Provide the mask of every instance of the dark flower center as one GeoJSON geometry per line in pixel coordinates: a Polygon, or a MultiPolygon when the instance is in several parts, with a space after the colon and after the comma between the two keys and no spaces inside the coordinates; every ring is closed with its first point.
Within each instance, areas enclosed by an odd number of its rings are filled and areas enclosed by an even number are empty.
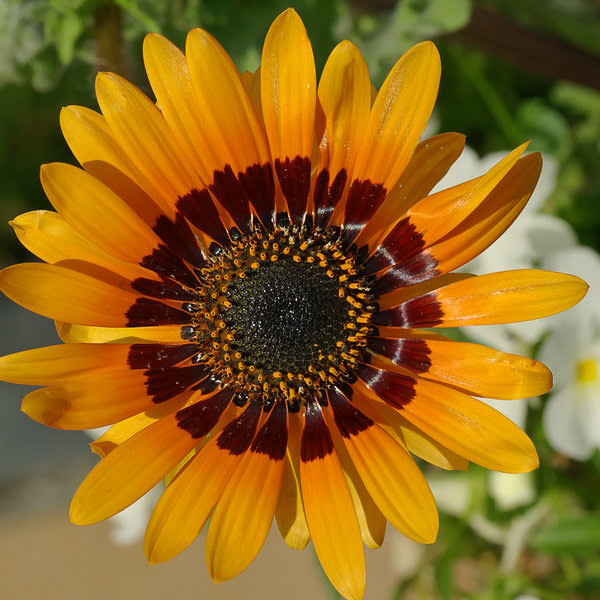
{"type": "Polygon", "coordinates": [[[230,298],[233,305],[229,310],[225,319],[227,326],[236,331],[232,349],[241,351],[244,360],[267,372],[306,372],[310,366],[317,363],[320,354],[328,355],[336,350],[336,342],[342,339],[350,305],[339,293],[339,283],[326,275],[325,270],[314,263],[296,262],[289,257],[274,262],[268,263],[248,273],[244,279],[237,279],[230,287],[230,298]]]}
{"type": "Polygon", "coordinates": [[[195,315],[193,326],[186,328],[186,338],[196,343],[201,350],[197,358],[207,365],[220,385],[234,387],[238,403],[257,401],[267,407],[280,398],[286,401],[291,410],[296,410],[300,403],[324,396],[324,389],[353,377],[353,368],[365,360],[366,337],[371,330],[371,317],[376,309],[369,284],[357,265],[354,256],[343,250],[338,231],[307,231],[297,227],[278,228],[268,233],[260,229],[247,236],[236,236],[230,246],[211,256],[210,265],[201,270],[202,287],[198,290],[198,301],[186,304],[186,309],[195,315]]]}

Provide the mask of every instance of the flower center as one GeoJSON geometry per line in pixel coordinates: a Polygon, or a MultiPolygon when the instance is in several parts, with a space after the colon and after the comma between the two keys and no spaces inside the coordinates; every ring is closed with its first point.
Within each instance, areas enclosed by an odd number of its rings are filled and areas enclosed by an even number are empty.
{"type": "Polygon", "coordinates": [[[323,397],[324,388],[352,376],[352,367],[363,360],[371,315],[376,309],[367,279],[362,276],[353,256],[343,251],[337,230],[317,231],[284,227],[268,233],[258,229],[248,236],[237,236],[231,247],[211,256],[211,264],[201,272],[203,282],[199,302],[186,306],[196,316],[187,336],[202,348],[202,356],[222,385],[237,387],[236,401],[241,404],[249,400],[268,406],[279,398],[286,400],[291,410],[297,409],[302,401],[323,397]]]}
{"type": "Polygon", "coordinates": [[[593,358],[580,360],[577,364],[577,373],[576,378],[578,384],[582,385],[594,383],[598,380],[598,368],[597,361],[593,358]]]}
{"type": "Polygon", "coordinates": [[[325,270],[313,263],[296,262],[288,256],[249,271],[245,278],[236,280],[229,286],[230,298],[233,305],[228,311],[225,318],[228,328],[237,331],[231,349],[239,350],[246,361],[267,372],[306,372],[310,366],[317,363],[320,354],[329,354],[335,351],[337,342],[344,335],[344,326],[350,305],[339,294],[339,283],[326,275],[325,270]]]}

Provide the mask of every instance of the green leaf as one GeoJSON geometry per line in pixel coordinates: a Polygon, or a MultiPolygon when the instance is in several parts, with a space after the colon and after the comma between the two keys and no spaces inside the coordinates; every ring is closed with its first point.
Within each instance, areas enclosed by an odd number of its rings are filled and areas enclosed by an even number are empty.
{"type": "Polygon", "coordinates": [[[431,3],[429,14],[430,21],[437,26],[439,30],[447,33],[459,30],[467,25],[470,19],[471,13],[471,4],[470,0],[437,0],[431,3]]]}
{"type": "Polygon", "coordinates": [[[531,149],[538,151],[565,156],[571,152],[572,140],[569,124],[561,113],[547,104],[541,99],[533,98],[522,103],[519,107],[517,114],[517,120],[526,136],[530,137],[533,141],[531,149]]]}
{"type": "Polygon", "coordinates": [[[417,31],[419,36],[434,36],[441,33],[448,33],[464,27],[469,21],[471,13],[471,0],[406,0],[398,4],[395,17],[399,29],[407,33],[417,31]]]}
{"type": "Polygon", "coordinates": [[[53,13],[48,14],[53,17],[48,24],[49,32],[56,47],[59,59],[63,65],[68,65],[73,60],[76,44],[83,30],[83,24],[81,16],[74,12],[69,11],[63,14],[53,13]]]}
{"type": "Polygon", "coordinates": [[[31,84],[34,90],[38,92],[47,92],[54,89],[60,81],[64,68],[56,59],[56,55],[50,48],[37,56],[32,60],[30,65],[31,79],[31,84]]]}
{"type": "Polygon", "coordinates": [[[564,520],[549,528],[541,531],[534,537],[531,544],[534,549],[540,551],[551,554],[587,555],[591,552],[600,550],[600,516],[587,516],[573,520],[564,520]]]}
{"type": "MultiPolygon", "coordinates": [[[[155,17],[155,13],[159,7],[154,7],[151,2],[149,7],[147,7],[143,4],[149,4],[146,2],[141,4],[136,0],[115,0],[115,3],[128,15],[141,23],[147,32],[152,32],[161,33],[162,29],[155,17]]],[[[163,10],[169,4],[160,2],[161,7],[163,10]]]]}

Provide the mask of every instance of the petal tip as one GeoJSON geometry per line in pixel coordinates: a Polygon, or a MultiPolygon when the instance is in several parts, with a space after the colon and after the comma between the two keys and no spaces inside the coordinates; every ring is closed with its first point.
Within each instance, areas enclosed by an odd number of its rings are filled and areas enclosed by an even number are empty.
{"type": "Polygon", "coordinates": [[[79,525],[87,525],[92,524],[96,521],[89,519],[89,515],[87,513],[77,500],[77,491],[73,499],[69,511],[69,517],[72,524],[79,525]]]}

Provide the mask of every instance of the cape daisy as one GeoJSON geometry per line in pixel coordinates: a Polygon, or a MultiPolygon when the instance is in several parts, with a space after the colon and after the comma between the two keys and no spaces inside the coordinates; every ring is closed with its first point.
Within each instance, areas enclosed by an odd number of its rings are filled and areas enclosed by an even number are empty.
{"type": "Polygon", "coordinates": [[[10,266],[0,273],[2,292],[26,308],[56,320],[64,345],[26,351],[0,359],[0,376],[7,381],[45,386],[25,396],[23,410],[34,419],[58,429],[84,429],[113,425],[92,447],[103,457],[75,493],[70,512],[73,523],[91,524],[119,512],[165,478],[167,485],[148,524],[144,548],[150,562],[166,561],[188,547],[211,515],[206,548],[208,568],[215,582],[231,578],[247,567],[261,548],[274,517],[287,544],[301,550],[311,539],[325,572],[343,597],[361,598],[365,579],[363,545],[379,547],[387,522],[421,543],[434,541],[439,523],[433,497],[411,454],[445,469],[465,469],[470,461],[498,471],[526,472],[539,464],[532,442],[514,424],[470,395],[510,399],[541,394],[551,387],[551,375],[541,363],[473,344],[454,342],[423,329],[535,319],[567,308],[582,298],[587,286],[575,277],[533,269],[478,276],[449,273],[481,252],[508,227],[529,198],[540,172],[540,157],[521,146],[480,177],[429,196],[429,192],[463,150],[463,136],[451,132],[418,143],[434,105],[440,74],[439,55],[431,42],[420,43],[400,58],[375,97],[364,60],[352,43],[342,42],[331,53],[317,87],[312,48],[298,15],[290,9],[276,19],[266,37],[260,71],[240,74],[224,50],[208,33],[197,28],[188,35],[185,55],[158,34],[146,37],[143,58],[157,104],[112,72],[97,75],[96,92],[102,115],[82,107],[66,107],[61,114],[62,132],[83,169],[64,164],[46,164],[40,172],[44,189],[57,212],[37,211],[18,216],[12,224],[23,244],[45,262],[10,266]]]}

